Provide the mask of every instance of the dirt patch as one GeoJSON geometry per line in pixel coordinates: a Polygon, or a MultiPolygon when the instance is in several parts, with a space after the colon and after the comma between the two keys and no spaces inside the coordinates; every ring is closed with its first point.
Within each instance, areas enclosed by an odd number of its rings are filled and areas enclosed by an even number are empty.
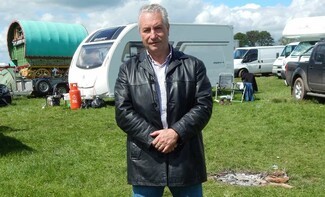
{"type": "Polygon", "coordinates": [[[246,186],[265,186],[270,185],[275,186],[279,186],[287,188],[291,188],[294,187],[288,184],[289,178],[289,177],[285,171],[282,171],[278,170],[271,173],[262,172],[262,173],[237,172],[229,171],[223,172],[210,176],[210,177],[216,181],[217,181],[233,185],[246,186]]]}

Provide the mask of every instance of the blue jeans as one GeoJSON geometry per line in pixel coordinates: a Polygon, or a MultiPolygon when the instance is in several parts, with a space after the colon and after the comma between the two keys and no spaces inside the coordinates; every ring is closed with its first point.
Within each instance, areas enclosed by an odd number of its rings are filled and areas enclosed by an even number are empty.
{"type": "Polygon", "coordinates": [[[245,91],[244,93],[245,101],[254,101],[254,90],[252,84],[253,83],[245,82],[244,81],[245,91]]]}
{"type": "MultiPolygon", "coordinates": [[[[174,197],[202,197],[203,195],[202,184],[196,184],[198,185],[194,185],[183,187],[168,187],[174,197]]],[[[166,187],[162,186],[134,186],[132,187],[133,191],[133,197],[160,197],[163,195],[164,189],[166,187]]]]}

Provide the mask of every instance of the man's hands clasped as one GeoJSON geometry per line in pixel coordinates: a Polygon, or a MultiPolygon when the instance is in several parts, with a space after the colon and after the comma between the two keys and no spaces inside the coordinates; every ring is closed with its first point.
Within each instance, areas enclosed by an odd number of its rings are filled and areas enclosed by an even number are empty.
{"type": "Polygon", "coordinates": [[[155,138],[152,142],[152,146],[156,148],[159,151],[163,153],[169,153],[173,151],[177,146],[177,142],[179,137],[176,131],[172,129],[163,129],[161,130],[157,130],[150,134],[151,137],[155,138]]]}

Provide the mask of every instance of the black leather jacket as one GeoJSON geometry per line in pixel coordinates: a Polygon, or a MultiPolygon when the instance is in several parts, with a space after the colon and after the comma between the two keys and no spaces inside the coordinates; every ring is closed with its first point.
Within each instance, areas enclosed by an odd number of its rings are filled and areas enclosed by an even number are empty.
{"type": "Polygon", "coordinates": [[[183,186],[201,183],[207,180],[203,141],[202,138],[202,130],[209,121],[212,111],[212,104],[211,85],[206,75],[206,69],[202,61],[178,51],[173,50],[172,57],[166,75],[167,101],[167,120],[169,127],[174,129],[179,135],[180,139],[177,147],[173,152],[166,154],[161,153],[151,146],[153,139],[149,134],[156,130],[159,130],[163,128],[160,116],[158,97],[155,86],[156,79],[154,71],[145,52],[129,61],[121,66],[115,86],[115,95],[116,121],[118,125],[127,135],[127,161],[128,183],[134,185],[161,186],[183,186]]]}

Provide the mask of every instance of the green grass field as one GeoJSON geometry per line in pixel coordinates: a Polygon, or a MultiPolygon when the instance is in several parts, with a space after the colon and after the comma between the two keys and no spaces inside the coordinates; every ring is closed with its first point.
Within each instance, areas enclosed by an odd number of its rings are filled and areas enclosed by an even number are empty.
{"type": "MultiPolygon", "coordinates": [[[[19,97],[14,99],[12,105],[0,108],[0,196],[130,196],[132,187],[126,184],[126,135],[117,127],[115,122],[113,102],[108,102],[107,107],[98,109],[89,109],[71,110],[63,106],[41,108],[45,103],[45,99],[19,97]]],[[[207,169],[210,176],[225,171],[248,172],[269,172],[273,170],[272,166],[277,165],[279,169],[286,171],[290,179],[288,184],[294,187],[290,189],[274,186],[254,187],[236,186],[218,182],[211,178],[203,184],[205,197],[230,196],[290,196],[294,197],[307,196],[325,196],[325,130],[324,126],[325,114],[325,105],[314,99],[298,102],[291,99],[290,88],[285,86],[283,82],[275,77],[256,77],[259,91],[254,102],[234,103],[227,105],[221,105],[215,103],[211,120],[203,132],[205,145],[207,169]]],[[[171,196],[167,188],[163,196],[171,196]]]]}

